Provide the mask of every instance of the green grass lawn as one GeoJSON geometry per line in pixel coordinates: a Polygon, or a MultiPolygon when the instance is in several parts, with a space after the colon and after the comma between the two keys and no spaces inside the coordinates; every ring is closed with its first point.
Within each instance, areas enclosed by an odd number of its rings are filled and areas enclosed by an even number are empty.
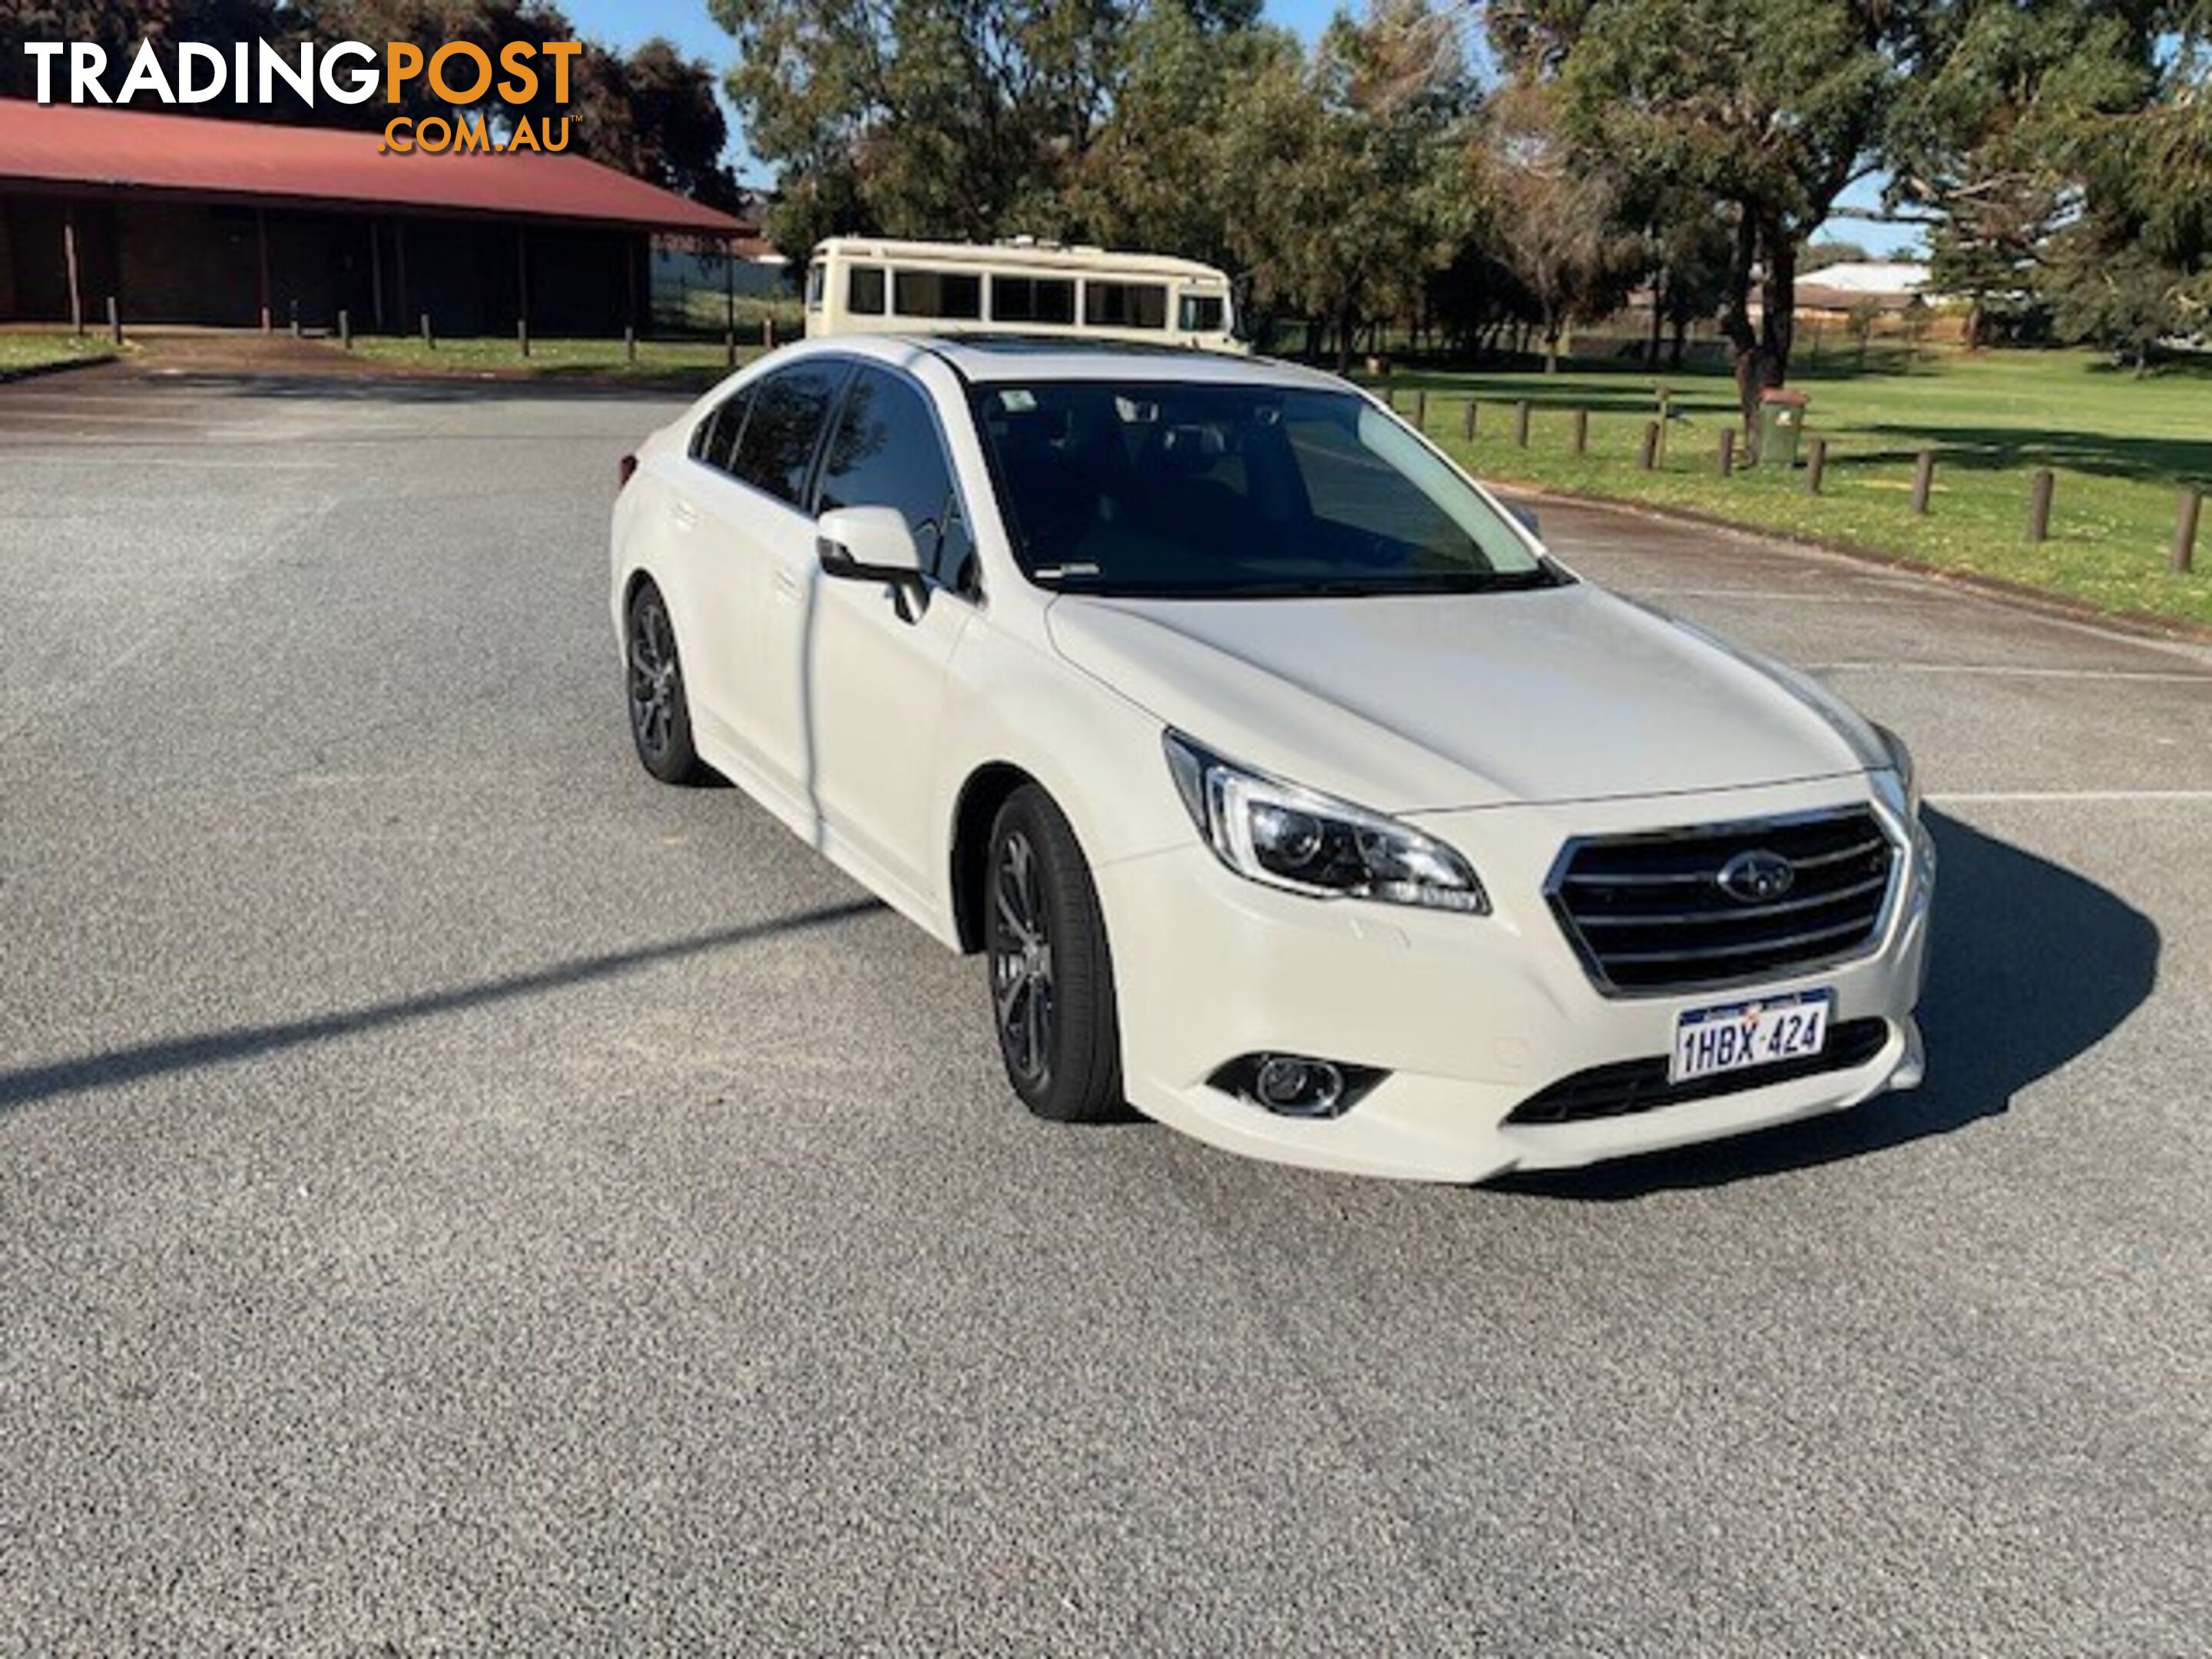
{"type": "MultiPolygon", "coordinates": [[[[634,362],[627,356],[622,339],[532,338],[529,356],[523,357],[513,336],[441,338],[428,348],[418,336],[356,336],[351,355],[367,361],[406,369],[463,374],[493,372],[535,377],[705,386],[727,372],[725,347],[720,341],[639,341],[634,362]]],[[[740,365],[761,353],[757,334],[748,343],[741,335],[736,356],[740,365]]],[[[332,339],[326,343],[334,353],[344,349],[332,339]]]]}
{"type": "Polygon", "coordinates": [[[1410,412],[1415,388],[1428,392],[1428,429],[1481,477],[1669,507],[2034,586],[2109,610],[2212,623],[2212,505],[2199,536],[2196,572],[2183,577],[2167,568],[2180,492],[2185,484],[2212,492],[2212,372],[2177,366],[2141,382],[2085,352],[1905,355],[1878,349],[1866,371],[1831,350],[1820,368],[1802,367],[1793,383],[1810,395],[1807,434],[1828,441],[1824,494],[1806,495],[1802,476],[1765,467],[1722,479],[1715,465],[1719,431],[1735,421],[1734,386],[1723,375],[1583,365],[1561,374],[1395,373],[1388,382],[1399,407],[1410,412]],[[2051,540],[2032,547],[2022,538],[2031,472],[2047,465],[2057,476],[2051,540]],[[1661,384],[1674,392],[1663,464],[1649,474],[1638,467],[1638,452],[1661,384]],[[1914,458],[1924,447],[1937,456],[1931,511],[1923,519],[1911,510],[1914,458]],[[1534,407],[1528,448],[1515,446],[1513,403],[1525,398],[1534,407]],[[1571,453],[1571,410],[1590,410],[1589,453],[1571,453]],[[1468,398],[1480,403],[1477,440],[1459,439],[1468,398]]]}
{"type": "Polygon", "coordinates": [[[69,363],[94,362],[109,360],[117,355],[116,349],[103,337],[68,334],[0,331],[0,375],[69,363]]]}

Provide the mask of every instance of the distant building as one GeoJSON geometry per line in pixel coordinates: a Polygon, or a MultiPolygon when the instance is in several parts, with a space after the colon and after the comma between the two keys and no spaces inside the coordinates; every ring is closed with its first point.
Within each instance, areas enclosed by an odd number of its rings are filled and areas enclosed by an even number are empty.
{"type": "Polygon", "coordinates": [[[1918,262],[1843,262],[1798,276],[1796,290],[1796,307],[1801,314],[1831,314],[1841,318],[1866,307],[1880,313],[1904,312],[1917,300],[1931,299],[1929,266],[1918,262]]]}
{"type": "Polygon", "coordinates": [[[666,234],[732,249],[740,263],[761,251],[755,226],[580,157],[565,154],[380,154],[379,133],[0,100],[0,321],[98,319],[113,295],[126,322],[252,325],[266,322],[332,328],[342,308],[357,330],[412,331],[427,312],[437,332],[452,335],[511,331],[521,317],[538,333],[611,334],[648,318],[653,240],[666,234]]]}

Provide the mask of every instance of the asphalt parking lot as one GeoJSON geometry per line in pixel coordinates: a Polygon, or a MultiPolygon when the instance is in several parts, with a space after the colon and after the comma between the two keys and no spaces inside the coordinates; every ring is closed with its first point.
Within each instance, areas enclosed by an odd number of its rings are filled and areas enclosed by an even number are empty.
{"type": "Polygon", "coordinates": [[[1655,1160],[1474,1190],[1378,1184],[1241,1162],[1144,1123],[1081,1131],[1032,1121],[1002,1086],[980,975],[876,905],[733,792],[653,786],[630,758],[605,605],[605,525],[616,459],[671,401],[285,380],[149,380],[106,369],[0,387],[0,1650],[1449,1650],[2189,1653],[2212,1628],[2212,650],[2121,637],[1895,571],[1615,514],[1547,505],[1545,530],[1582,570],[1814,669],[1917,749],[1944,860],[1925,1088],[1835,1119],[1655,1160]]]}

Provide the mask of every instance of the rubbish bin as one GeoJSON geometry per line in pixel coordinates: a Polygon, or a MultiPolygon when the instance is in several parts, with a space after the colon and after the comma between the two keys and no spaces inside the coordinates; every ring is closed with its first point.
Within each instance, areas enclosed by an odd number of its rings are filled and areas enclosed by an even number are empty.
{"type": "Polygon", "coordinates": [[[1761,391],[1758,425],[1758,464],[1789,469],[1796,466],[1808,398],[1805,392],[1789,387],[1770,387],[1761,391]]]}

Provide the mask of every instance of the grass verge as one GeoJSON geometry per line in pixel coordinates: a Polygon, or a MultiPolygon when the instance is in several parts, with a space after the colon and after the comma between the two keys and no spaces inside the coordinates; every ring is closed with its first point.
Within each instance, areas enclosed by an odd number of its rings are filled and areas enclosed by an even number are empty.
{"type": "MultiPolygon", "coordinates": [[[[428,347],[418,336],[356,336],[350,356],[362,361],[410,372],[500,375],[522,378],[704,387],[728,372],[725,345],[720,341],[639,341],[633,360],[620,339],[533,338],[526,358],[513,337],[474,337],[440,339],[428,347]]],[[[761,346],[739,341],[736,359],[740,365],[760,355],[761,346]]],[[[343,353],[344,349],[331,340],[330,349],[343,353]]]]}
{"type": "Polygon", "coordinates": [[[0,331],[0,378],[65,366],[110,361],[118,354],[115,347],[104,339],[64,333],[56,334],[0,331]]]}
{"type": "Polygon", "coordinates": [[[1907,358],[1879,353],[1863,372],[1848,360],[1799,375],[1796,384],[1811,396],[1806,434],[1828,442],[1823,494],[1807,494],[1803,471],[1761,466],[1722,478],[1716,460],[1720,431],[1734,424],[1734,388],[1723,376],[1608,368],[1543,375],[1400,373],[1388,383],[1401,410],[1425,390],[1428,430],[1482,477],[1677,509],[2034,587],[2108,611],[2212,624],[2212,508],[2200,533],[2194,573],[2179,575],[2167,568],[2183,488],[2212,490],[2212,374],[2179,368],[2140,382],[2084,353],[2039,352],[1907,358]],[[2056,477],[2051,538],[2032,546],[2024,538],[2031,475],[2047,466],[2056,477]],[[1638,454],[1662,384],[1673,395],[1662,460],[1651,472],[1640,470],[1638,454]],[[1911,507],[1916,457],[1924,448],[1936,455],[1935,488],[1926,516],[1911,507]],[[1589,410],[1588,452],[1572,451],[1573,410],[1589,410]],[[1529,444],[1516,445],[1515,403],[1531,404],[1529,444]],[[1462,440],[1464,406],[1479,403],[1478,437],[1462,440]]]}

